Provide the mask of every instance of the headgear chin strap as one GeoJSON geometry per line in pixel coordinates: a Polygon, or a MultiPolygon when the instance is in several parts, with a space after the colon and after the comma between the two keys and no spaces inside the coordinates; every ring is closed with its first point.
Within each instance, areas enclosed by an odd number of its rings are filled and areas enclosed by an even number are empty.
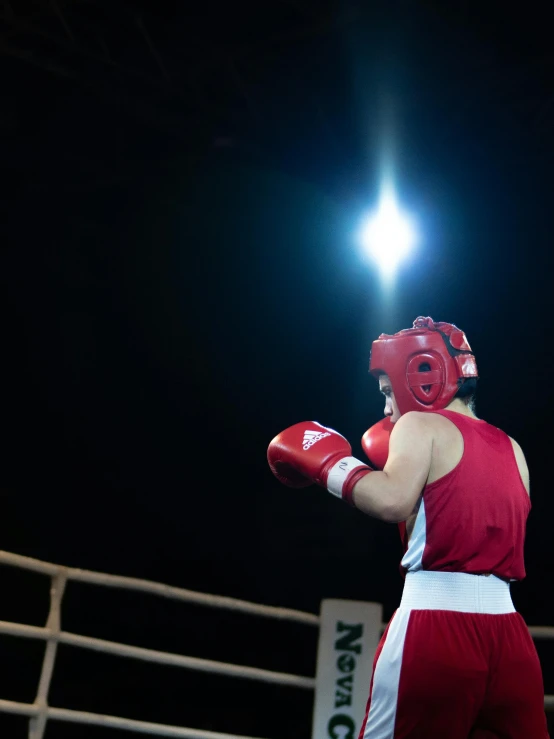
{"type": "Polygon", "coordinates": [[[413,324],[413,328],[402,330],[392,335],[381,334],[372,345],[369,372],[377,378],[383,373],[389,376],[399,411],[403,414],[409,411],[434,411],[444,409],[453,399],[463,379],[478,376],[476,361],[464,333],[453,324],[433,321],[430,317],[418,317],[413,324]]]}

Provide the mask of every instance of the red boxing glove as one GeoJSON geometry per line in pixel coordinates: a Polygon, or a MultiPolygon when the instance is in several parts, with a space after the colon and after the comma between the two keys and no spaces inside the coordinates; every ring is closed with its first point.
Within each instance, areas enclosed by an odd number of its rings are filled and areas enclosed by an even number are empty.
{"type": "Polygon", "coordinates": [[[372,471],[367,465],[351,456],[351,446],[345,438],[332,429],[327,428],[316,422],[303,422],[294,425],[281,432],[269,444],[267,458],[271,470],[278,480],[289,487],[298,488],[305,487],[315,483],[327,488],[332,494],[343,499],[352,504],[352,490],[359,479],[372,471]]]}
{"type": "Polygon", "coordinates": [[[394,424],[390,421],[390,417],[387,416],[367,430],[363,436],[361,441],[363,449],[369,460],[374,467],[379,470],[383,470],[388,458],[390,437],[394,424]]]}

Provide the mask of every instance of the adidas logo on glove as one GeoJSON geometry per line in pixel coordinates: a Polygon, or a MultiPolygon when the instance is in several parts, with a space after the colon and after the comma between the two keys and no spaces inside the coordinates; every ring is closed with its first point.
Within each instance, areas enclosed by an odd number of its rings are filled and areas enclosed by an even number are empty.
{"type": "Polygon", "coordinates": [[[308,450],[312,446],[323,438],[331,436],[331,432],[321,432],[313,430],[307,430],[304,432],[303,445],[303,449],[308,450]]]}

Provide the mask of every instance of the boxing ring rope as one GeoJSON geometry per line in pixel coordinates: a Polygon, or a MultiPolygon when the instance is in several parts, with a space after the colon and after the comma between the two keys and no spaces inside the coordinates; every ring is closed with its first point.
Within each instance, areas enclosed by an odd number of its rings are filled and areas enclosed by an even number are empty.
{"type": "MultiPolygon", "coordinates": [[[[0,634],[46,641],[46,646],[36,699],[32,705],[0,699],[0,712],[29,716],[29,739],[43,739],[46,724],[49,719],[121,729],[151,735],[189,739],[262,739],[141,721],[105,715],[52,707],[48,705],[48,694],[53,673],[58,644],[64,644],[105,653],[200,671],[311,690],[315,690],[315,678],[301,676],[158,651],[75,634],[61,630],[61,605],[68,580],[141,592],[199,605],[226,609],[247,614],[305,624],[319,627],[320,619],[318,615],[291,609],[267,606],[233,598],[202,593],[141,579],[112,575],[74,568],[65,567],[0,550],[0,564],[11,566],[46,575],[51,578],[50,609],[45,627],[0,621],[0,634]]],[[[554,639],[554,627],[530,626],[529,630],[534,639],[554,639]]],[[[545,695],[545,710],[554,710],[554,695],[545,695]]],[[[382,632],[387,624],[381,624],[382,632]]]]}

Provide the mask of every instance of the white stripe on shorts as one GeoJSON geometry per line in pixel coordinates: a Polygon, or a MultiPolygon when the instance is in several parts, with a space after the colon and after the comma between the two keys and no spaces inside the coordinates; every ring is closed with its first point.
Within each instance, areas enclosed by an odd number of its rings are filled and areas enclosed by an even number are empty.
{"type": "Polygon", "coordinates": [[[399,685],[404,645],[410,614],[409,610],[397,610],[390,624],[385,641],[375,667],[373,678],[373,688],[369,710],[369,714],[362,739],[393,739],[397,707],[399,685]]]}

